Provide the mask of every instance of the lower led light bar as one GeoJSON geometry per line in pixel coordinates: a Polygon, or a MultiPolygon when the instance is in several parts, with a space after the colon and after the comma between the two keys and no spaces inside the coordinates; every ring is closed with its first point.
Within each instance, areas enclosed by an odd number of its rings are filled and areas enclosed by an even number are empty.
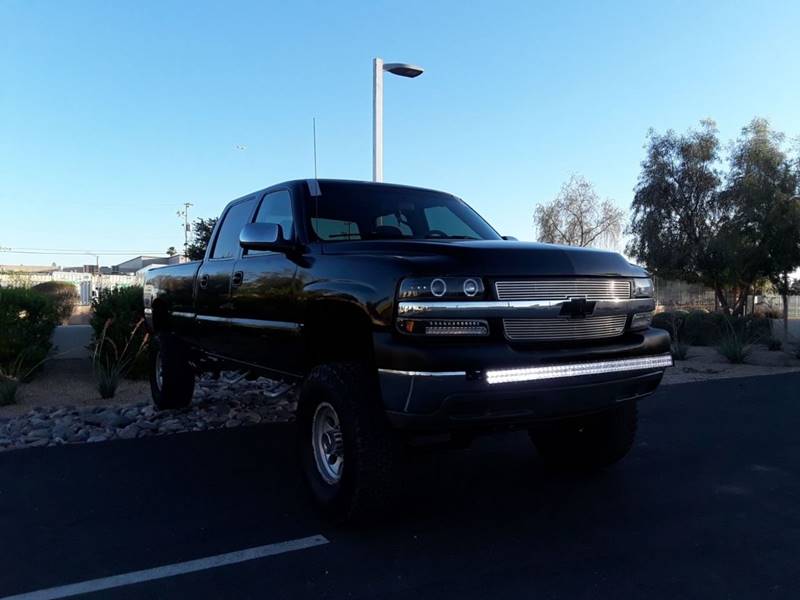
{"type": "Polygon", "coordinates": [[[608,361],[566,364],[524,368],[493,370],[486,371],[485,376],[488,384],[495,384],[564,378],[627,371],[644,370],[674,366],[671,354],[664,354],[655,356],[608,361]]]}

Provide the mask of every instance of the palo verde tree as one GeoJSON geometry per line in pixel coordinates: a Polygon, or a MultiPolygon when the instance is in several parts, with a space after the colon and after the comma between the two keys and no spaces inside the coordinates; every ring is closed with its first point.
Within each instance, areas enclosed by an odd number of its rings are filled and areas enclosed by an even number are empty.
{"type": "Polygon", "coordinates": [[[186,256],[191,260],[199,260],[203,259],[215,225],[218,218],[210,218],[206,219],[200,218],[193,222],[192,227],[193,239],[188,245],[186,251],[186,256]]]}
{"type": "Polygon", "coordinates": [[[572,175],[568,181],[563,184],[557,197],[551,202],[537,206],[534,215],[534,223],[537,233],[537,239],[541,242],[561,244],[585,247],[589,246],[613,248],[619,241],[623,226],[624,212],[618,208],[609,200],[601,201],[592,184],[580,175],[572,175]]]}

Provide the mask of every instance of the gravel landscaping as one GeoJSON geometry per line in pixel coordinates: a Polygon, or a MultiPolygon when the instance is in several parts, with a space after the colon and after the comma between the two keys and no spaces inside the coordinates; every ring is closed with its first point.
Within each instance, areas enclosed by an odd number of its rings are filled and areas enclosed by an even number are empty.
{"type": "Polygon", "coordinates": [[[293,420],[296,406],[294,391],[284,384],[263,378],[251,381],[239,379],[235,373],[223,373],[218,380],[206,375],[198,380],[192,405],[186,409],[157,411],[149,401],[90,406],[38,406],[22,415],[0,418],[0,451],[73,443],[91,443],[104,441],[253,425],[268,422],[284,422],[293,420]]]}

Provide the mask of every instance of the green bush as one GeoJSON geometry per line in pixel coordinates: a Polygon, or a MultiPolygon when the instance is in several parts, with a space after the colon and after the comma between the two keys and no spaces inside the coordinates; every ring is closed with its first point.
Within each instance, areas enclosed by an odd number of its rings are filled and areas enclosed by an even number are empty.
{"type": "Polygon", "coordinates": [[[773,337],[768,337],[765,342],[769,351],[779,351],[783,348],[783,343],[781,339],[773,337]]]}
{"type": "Polygon", "coordinates": [[[771,334],[771,327],[768,319],[758,316],[752,316],[731,318],[719,313],[711,313],[698,310],[689,312],[683,311],[669,311],[660,313],[654,316],[653,326],[667,330],[671,334],[673,343],[678,342],[695,346],[718,346],[730,327],[738,335],[748,343],[754,343],[768,338],[771,334]]]}
{"type": "MultiPolygon", "coordinates": [[[[138,348],[143,342],[146,334],[143,327],[136,327],[144,317],[143,289],[140,285],[128,287],[102,290],[92,302],[92,316],[90,322],[93,329],[93,344],[95,348],[101,339],[105,339],[109,342],[103,352],[114,346],[121,349],[128,343],[138,348]],[[135,329],[134,338],[130,338],[135,329]]],[[[127,373],[128,377],[137,379],[147,377],[147,360],[143,351],[127,373]]]]}
{"type": "Polygon", "coordinates": [[[55,327],[60,321],[57,308],[51,298],[35,290],[22,288],[0,288],[0,368],[4,373],[12,370],[16,374],[24,374],[23,380],[29,379],[33,370],[45,359],[51,347],[50,338],[55,327]]]}
{"type": "Polygon", "coordinates": [[[41,293],[51,298],[55,305],[61,322],[64,322],[71,317],[75,306],[79,298],[78,290],[74,284],[62,281],[49,281],[35,285],[32,289],[41,293]]]}

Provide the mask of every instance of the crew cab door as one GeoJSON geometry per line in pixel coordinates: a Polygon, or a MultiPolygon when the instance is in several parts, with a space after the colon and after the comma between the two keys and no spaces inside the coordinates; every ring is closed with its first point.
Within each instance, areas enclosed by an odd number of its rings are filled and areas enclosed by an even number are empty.
{"type": "MultiPolygon", "coordinates": [[[[236,318],[235,323],[237,346],[234,358],[281,373],[298,374],[299,358],[302,354],[301,331],[296,289],[297,258],[278,251],[243,250],[240,258],[235,263],[231,292],[231,300],[236,318]]],[[[261,199],[253,221],[280,225],[285,239],[295,240],[295,211],[289,189],[269,190],[261,199]]]]}
{"type": "Polygon", "coordinates": [[[235,350],[237,340],[231,334],[230,319],[234,317],[233,305],[231,301],[231,281],[235,264],[240,254],[239,239],[240,231],[250,219],[258,199],[255,195],[241,201],[231,204],[222,216],[214,237],[210,242],[206,257],[198,272],[196,282],[196,342],[209,353],[229,357],[235,350]]]}

